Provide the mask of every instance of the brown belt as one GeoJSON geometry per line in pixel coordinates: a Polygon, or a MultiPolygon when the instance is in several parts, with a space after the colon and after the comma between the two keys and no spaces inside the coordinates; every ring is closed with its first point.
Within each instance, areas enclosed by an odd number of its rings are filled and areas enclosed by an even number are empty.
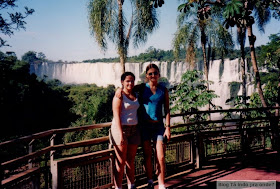
{"type": "Polygon", "coordinates": [[[146,122],[151,123],[159,123],[159,121],[155,120],[146,120],[146,122]]]}

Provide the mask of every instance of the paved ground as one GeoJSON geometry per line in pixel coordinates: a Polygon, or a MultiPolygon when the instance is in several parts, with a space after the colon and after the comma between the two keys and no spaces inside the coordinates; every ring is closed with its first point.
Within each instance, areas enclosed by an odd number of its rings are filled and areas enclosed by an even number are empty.
{"type": "MultiPolygon", "coordinates": [[[[221,159],[212,161],[201,169],[197,170],[187,170],[186,172],[171,177],[167,177],[167,186],[172,189],[187,188],[197,188],[202,189],[211,188],[215,189],[217,184],[216,181],[227,180],[245,181],[252,180],[277,180],[277,189],[280,188],[280,160],[279,156],[275,152],[271,152],[267,154],[252,155],[245,158],[244,157],[240,157],[221,159]]],[[[158,189],[157,185],[154,189],[158,189]]],[[[243,187],[246,188],[253,188],[251,187],[243,187]]],[[[235,187],[228,187],[231,188],[237,188],[235,187]]],[[[258,189],[262,189],[259,186],[258,189]]]]}

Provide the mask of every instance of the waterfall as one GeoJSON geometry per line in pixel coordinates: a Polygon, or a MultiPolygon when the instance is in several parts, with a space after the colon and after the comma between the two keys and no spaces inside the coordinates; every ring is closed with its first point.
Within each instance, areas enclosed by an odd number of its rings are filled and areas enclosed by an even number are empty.
{"type": "MultiPolygon", "coordinates": [[[[230,105],[226,104],[225,103],[226,100],[232,97],[230,93],[230,84],[234,82],[239,83],[240,83],[240,86],[237,95],[242,95],[242,78],[240,64],[239,59],[235,59],[233,60],[225,59],[224,63],[220,60],[215,60],[210,62],[209,69],[209,76],[208,74],[209,81],[213,81],[213,85],[212,83],[209,88],[214,91],[218,96],[220,97],[213,100],[213,104],[220,106],[224,109],[226,109],[230,108],[230,105]],[[222,72],[221,70],[222,67],[222,72]]],[[[246,92],[247,96],[253,94],[251,93],[255,92],[255,88],[251,80],[252,76],[251,76],[253,72],[250,70],[246,69],[247,80],[246,83],[246,92]]],[[[247,69],[247,64],[246,67],[247,69]]]]}
{"type": "MultiPolygon", "coordinates": [[[[32,64],[30,69],[38,76],[42,78],[46,75],[48,79],[58,79],[64,84],[94,84],[105,87],[111,84],[118,87],[121,86],[120,78],[121,74],[121,65],[118,63],[78,63],[44,63],[34,66],[32,64]]],[[[231,97],[230,90],[230,83],[235,82],[242,83],[239,59],[231,60],[227,59],[223,61],[217,60],[211,61],[209,65],[209,81],[214,82],[210,86],[210,90],[216,91],[214,92],[220,97],[213,100],[213,104],[223,107],[225,109],[230,108],[230,105],[225,104],[225,101],[231,97]]],[[[187,71],[187,63],[181,62],[152,62],[159,66],[161,77],[166,77],[172,85],[178,84],[181,80],[181,75],[187,71]]],[[[146,66],[150,64],[150,62],[143,63],[126,63],[125,65],[126,71],[129,71],[135,74],[136,78],[135,84],[140,80],[140,75],[145,72],[146,66]]],[[[247,96],[256,91],[251,81],[252,69],[246,69],[247,77],[247,96]]],[[[237,95],[242,93],[241,84],[237,95]]]]}

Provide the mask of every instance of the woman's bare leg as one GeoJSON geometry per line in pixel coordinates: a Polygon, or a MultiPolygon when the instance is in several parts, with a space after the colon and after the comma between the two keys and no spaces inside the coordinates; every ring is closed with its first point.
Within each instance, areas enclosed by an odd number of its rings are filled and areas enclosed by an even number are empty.
{"type": "Polygon", "coordinates": [[[127,154],[126,165],[127,183],[130,184],[134,184],[135,178],[135,158],[137,151],[137,149],[138,145],[133,144],[129,144],[127,148],[127,154]]]}
{"type": "Polygon", "coordinates": [[[165,143],[164,145],[163,141],[157,141],[156,144],[156,157],[157,169],[158,181],[159,185],[164,185],[165,181],[164,182],[165,178],[165,143]]]}
{"type": "Polygon", "coordinates": [[[116,163],[115,170],[114,179],[115,187],[121,188],[122,186],[122,181],[124,172],[124,168],[126,160],[127,152],[127,144],[123,144],[125,145],[120,145],[114,146],[115,154],[116,154],[116,158],[115,165],[116,163]]]}
{"type": "Polygon", "coordinates": [[[152,157],[152,149],[151,142],[149,141],[145,141],[143,142],[144,158],[144,162],[146,173],[148,180],[152,179],[153,178],[153,174],[152,157]]]}

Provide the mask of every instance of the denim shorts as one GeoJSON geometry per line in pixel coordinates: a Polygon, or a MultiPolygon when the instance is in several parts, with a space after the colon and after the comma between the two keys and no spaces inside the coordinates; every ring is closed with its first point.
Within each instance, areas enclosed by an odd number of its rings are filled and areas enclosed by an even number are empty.
{"type": "Polygon", "coordinates": [[[155,142],[156,141],[163,141],[163,137],[165,130],[164,124],[161,122],[155,123],[145,122],[141,125],[141,129],[142,141],[147,141],[147,140],[151,141],[151,140],[155,142]]]}

